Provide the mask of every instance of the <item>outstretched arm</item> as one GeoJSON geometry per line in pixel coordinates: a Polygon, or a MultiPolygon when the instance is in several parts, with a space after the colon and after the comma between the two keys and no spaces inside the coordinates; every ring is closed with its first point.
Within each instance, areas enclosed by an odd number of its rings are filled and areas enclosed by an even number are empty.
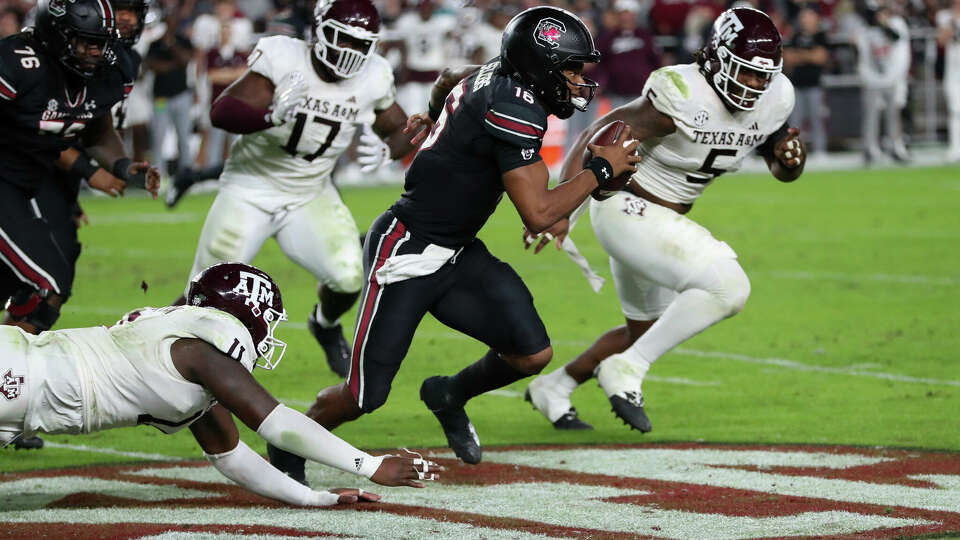
{"type": "MultiPolygon", "coordinates": [[[[397,456],[372,456],[352,446],[305,416],[282,405],[260,385],[240,363],[222,353],[209,344],[199,339],[180,339],[170,348],[174,364],[185,379],[205,387],[218,401],[222,407],[236,415],[239,419],[273,445],[306,458],[350,472],[365,476],[382,485],[424,487],[415,480],[432,479],[431,474],[423,475],[425,468],[441,469],[433,464],[397,456]]],[[[208,454],[220,454],[238,448],[235,426],[231,429],[221,419],[212,424],[210,419],[205,425],[201,424],[197,429],[208,429],[196,438],[208,454]]]]}
{"type": "MultiPolygon", "coordinates": [[[[109,166],[112,174],[127,184],[142,187],[148,191],[156,198],[160,180],[160,172],[145,162],[136,163],[127,157],[121,140],[114,127],[111,114],[105,114],[97,118],[85,128],[82,134],[82,141],[85,149],[97,162],[109,166]]],[[[60,167],[69,171],[76,163],[80,152],[70,155],[61,155],[60,167]]]]}
{"type": "MultiPolygon", "coordinates": [[[[291,478],[274,467],[240,440],[230,412],[221,405],[217,405],[190,426],[191,431],[204,451],[206,457],[221,474],[254,493],[290,504],[301,506],[327,506],[339,503],[357,502],[360,493],[337,494],[329,491],[315,491],[291,478]]],[[[378,501],[379,496],[364,492],[364,500],[378,501]]]]}

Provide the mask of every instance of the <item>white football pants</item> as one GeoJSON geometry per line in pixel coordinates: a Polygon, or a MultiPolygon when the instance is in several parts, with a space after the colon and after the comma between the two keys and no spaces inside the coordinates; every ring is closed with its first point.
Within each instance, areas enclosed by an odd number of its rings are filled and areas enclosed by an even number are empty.
{"type": "Polygon", "coordinates": [[[712,325],[739,312],[743,307],[750,293],[750,282],[736,259],[736,253],[724,242],[716,240],[708,230],[690,219],[667,208],[650,203],[624,191],[602,202],[591,201],[591,220],[596,236],[609,255],[612,272],[623,312],[628,319],[641,321],[658,320],[655,324],[628,349],[627,355],[640,357],[651,363],[672,348],[712,325]]]}
{"type": "Polygon", "coordinates": [[[335,187],[328,179],[314,196],[288,194],[266,185],[262,188],[238,185],[224,182],[208,214],[201,233],[190,278],[209,266],[221,262],[251,262],[268,238],[275,237],[282,250],[291,260],[307,270],[322,284],[335,292],[352,293],[361,290],[363,275],[361,250],[358,230],[351,213],[341,199],[335,187]]]}

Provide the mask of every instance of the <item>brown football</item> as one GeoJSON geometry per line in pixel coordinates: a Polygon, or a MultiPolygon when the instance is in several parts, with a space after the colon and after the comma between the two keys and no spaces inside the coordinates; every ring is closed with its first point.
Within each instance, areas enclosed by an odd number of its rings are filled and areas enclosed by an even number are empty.
{"type": "MultiPolygon", "coordinates": [[[[619,120],[615,120],[602,128],[592,137],[590,143],[601,146],[607,146],[612,145],[619,136],[625,127],[625,123],[619,120]]],[[[626,172],[617,177],[611,182],[602,187],[598,187],[590,194],[595,200],[602,201],[612,196],[623,189],[632,176],[632,173],[626,172]]],[[[584,152],[582,162],[584,166],[593,157],[591,152],[588,147],[584,152]]]]}

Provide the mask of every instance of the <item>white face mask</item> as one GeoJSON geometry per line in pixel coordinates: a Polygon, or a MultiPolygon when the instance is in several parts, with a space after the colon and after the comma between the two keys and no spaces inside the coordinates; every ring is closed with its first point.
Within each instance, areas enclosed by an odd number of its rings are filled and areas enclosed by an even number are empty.
{"type": "Polygon", "coordinates": [[[336,75],[343,78],[349,78],[354,76],[362,70],[370,56],[374,53],[380,34],[367,31],[363,29],[347,25],[335,20],[326,20],[322,24],[314,46],[315,56],[336,75]],[[364,45],[361,51],[350,47],[342,47],[338,45],[343,34],[364,45]]]}
{"type": "Polygon", "coordinates": [[[287,320],[286,311],[278,312],[270,308],[265,310],[262,316],[267,323],[267,336],[257,345],[259,357],[256,363],[256,367],[267,370],[272,370],[278,365],[284,354],[287,346],[286,343],[274,337],[274,331],[280,322],[287,320]]]}
{"type": "Polygon", "coordinates": [[[720,47],[717,51],[717,56],[720,62],[720,69],[713,77],[714,83],[720,94],[728,103],[741,110],[753,110],[761,96],[767,91],[774,76],[781,72],[782,66],[782,58],[776,66],[767,58],[757,57],[751,62],[732,53],[725,47],[720,47]],[[766,83],[762,89],[755,89],[741,83],[737,80],[740,72],[743,68],[752,70],[763,75],[766,83]]]}

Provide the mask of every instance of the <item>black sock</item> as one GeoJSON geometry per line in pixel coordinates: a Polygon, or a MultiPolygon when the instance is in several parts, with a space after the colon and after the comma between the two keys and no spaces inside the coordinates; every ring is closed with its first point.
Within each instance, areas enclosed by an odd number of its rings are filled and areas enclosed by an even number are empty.
{"type": "Polygon", "coordinates": [[[466,367],[454,376],[450,377],[448,390],[454,401],[461,404],[478,395],[507,385],[527,377],[529,375],[516,370],[501,358],[496,352],[491,349],[481,359],[466,367]]]}

